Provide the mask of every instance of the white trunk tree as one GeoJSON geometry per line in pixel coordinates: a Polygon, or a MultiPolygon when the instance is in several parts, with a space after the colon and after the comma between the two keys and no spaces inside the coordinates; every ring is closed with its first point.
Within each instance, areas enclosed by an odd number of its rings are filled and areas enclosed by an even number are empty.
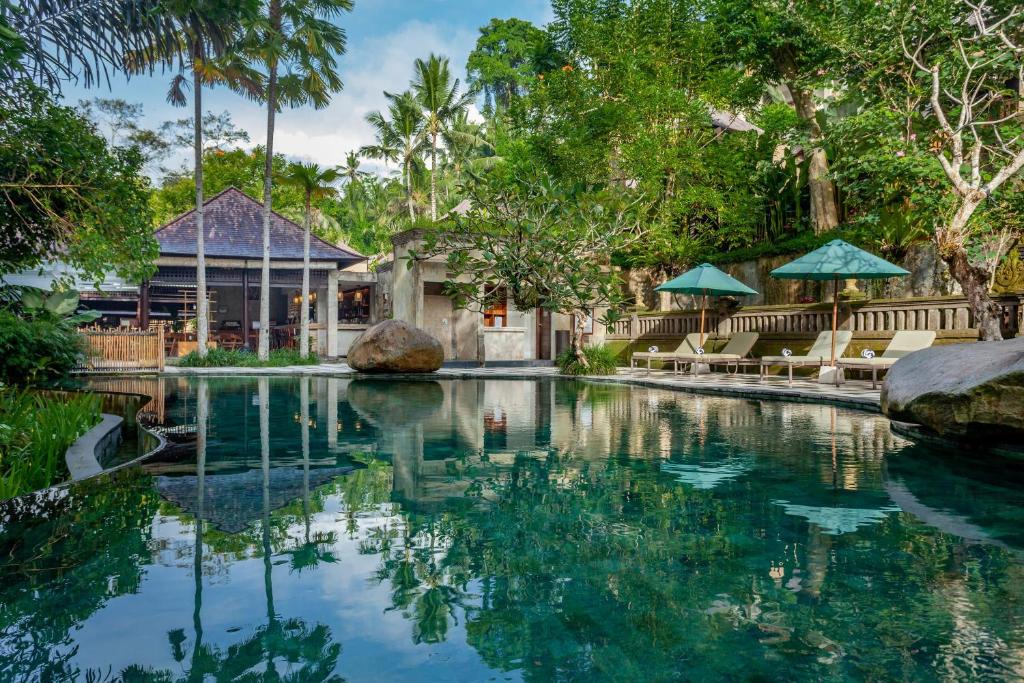
{"type": "Polygon", "coordinates": [[[929,75],[929,114],[937,120],[939,131],[933,143],[935,154],[950,184],[955,200],[952,214],[935,224],[935,240],[939,253],[969,301],[983,340],[1000,340],[1001,307],[988,294],[993,273],[1010,240],[1002,233],[986,234],[981,232],[974,218],[979,207],[1024,167],[1024,140],[1020,131],[1024,115],[1019,89],[1010,97],[1006,83],[1013,77],[1024,83],[1024,56],[1017,40],[1022,18],[1020,8],[1015,8],[997,17],[984,0],[974,3],[964,0],[963,26],[970,26],[971,34],[952,39],[953,59],[942,60],[950,54],[944,45],[931,54],[937,36],[926,37],[911,47],[903,35],[901,41],[905,55],[914,67],[929,75]],[[969,257],[968,249],[973,243],[998,252],[979,262],[969,257]]]}

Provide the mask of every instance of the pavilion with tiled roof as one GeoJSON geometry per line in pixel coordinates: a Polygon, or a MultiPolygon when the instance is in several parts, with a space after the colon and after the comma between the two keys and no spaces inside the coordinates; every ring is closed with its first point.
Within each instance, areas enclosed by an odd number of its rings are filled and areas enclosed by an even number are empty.
{"type": "MultiPolygon", "coordinates": [[[[259,293],[263,252],[263,204],[232,187],[204,201],[204,248],[208,294],[210,300],[211,336],[227,347],[253,346],[258,329],[259,293]]],[[[376,277],[367,271],[367,258],[345,245],[334,245],[313,235],[310,244],[310,302],[313,335],[320,355],[333,357],[345,352],[345,339],[369,324],[376,277]]],[[[157,229],[155,236],[160,246],[156,274],[139,289],[138,323],[148,327],[151,318],[167,320],[177,329],[195,318],[196,266],[196,210],[190,210],[157,229]]],[[[271,321],[276,345],[292,342],[300,314],[304,228],[276,212],[272,213],[270,234],[271,290],[271,321]]]]}

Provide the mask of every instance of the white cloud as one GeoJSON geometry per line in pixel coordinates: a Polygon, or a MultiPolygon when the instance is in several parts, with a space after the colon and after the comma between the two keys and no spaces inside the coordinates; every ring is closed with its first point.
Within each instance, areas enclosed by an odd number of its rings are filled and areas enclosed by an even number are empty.
{"type": "MultiPolygon", "coordinates": [[[[278,115],[275,130],[275,151],[294,158],[330,165],[342,164],[346,153],[374,141],[372,130],[364,118],[370,111],[386,109],[387,101],[383,92],[401,92],[409,86],[415,58],[426,58],[432,52],[449,57],[453,71],[465,89],[465,62],[476,41],[475,31],[460,30],[420,21],[408,21],[386,35],[353,41],[341,64],[341,74],[345,84],[343,91],[335,95],[330,105],[321,111],[308,108],[285,111],[278,115]]],[[[237,125],[250,132],[252,146],[265,143],[265,109],[218,91],[217,96],[209,98],[211,110],[229,109],[237,125]]],[[[371,170],[384,171],[382,164],[365,162],[371,170]]],[[[476,119],[480,114],[474,109],[470,115],[476,119]]]]}

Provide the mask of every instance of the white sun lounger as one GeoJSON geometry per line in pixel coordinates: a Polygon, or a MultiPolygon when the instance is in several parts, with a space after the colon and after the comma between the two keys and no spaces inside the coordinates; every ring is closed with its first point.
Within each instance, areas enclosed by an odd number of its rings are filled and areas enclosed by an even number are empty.
{"type": "MultiPolygon", "coordinates": [[[[805,355],[797,356],[767,356],[761,358],[761,380],[766,375],[769,368],[775,366],[784,366],[788,368],[789,384],[792,385],[794,367],[816,366],[820,367],[830,361],[832,356],[832,331],[826,331],[820,333],[809,352],[805,355]]],[[[844,353],[852,338],[852,331],[841,330],[836,333],[835,354],[837,360],[844,353]]]]}
{"type": "MultiPolygon", "coordinates": [[[[887,347],[880,357],[866,358],[851,358],[837,359],[838,366],[845,369],[864,370],[870,370],[872,374],[872,389],[877,388],[877,376],[879,370],[888,370],[901,358],[909,354],[929,347],[934,343],[936,336],[936,331],[897,331],[887,347]]],[[[838,386],[839,376],[836,372],[836,382],[838,386]]]]}
{"type": "Polygon", "coordinates": [[[689,363],[695,375],[698,364],[727,364],[736,363],[748,357],[759,337],[757,332],[741,332],[733,335],[725,346],[720,352],[703,354],[691,353],[679,354],[673,358],[674,368],[677,373],[680,365],[689,363]]]}
{"type": "Polygon", "coordinates": [[[634,352],[631,357],[631,367],[637,367],[637,362],[643,360],[647,360],[647,369],[649,373],[651,360],[661,360],[667,362],[671,361],[677,355],[695,352],[700,342],[700,333],[692,333],[687,335],[675,350],[667,352],[634,352]]]}

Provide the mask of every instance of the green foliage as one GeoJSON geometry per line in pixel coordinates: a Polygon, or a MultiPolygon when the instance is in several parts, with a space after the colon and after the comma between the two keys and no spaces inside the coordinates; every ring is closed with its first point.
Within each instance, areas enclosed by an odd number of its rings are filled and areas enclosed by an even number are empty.
{"type": "MultiPolygon", "coordinates": [[[[75,0],[49,0],[45,2],[4,2],[0,19],[0,80],[11,81],[23,76],[58,92],[63,81],[80,80],[86,88],[109,79],[110,72],[125,69],[125,56],[141,49],[159,49],[168,61],[180,56],[184,47],[177,39],[177,29],[167,10],[167,0],[134,0],[128,4],[121,0],[94,0],[90,2],[75,0]]],[[[191,30],[213,42],[222,42],[221,25],[199,16],[192,19],[191,30]]]]}
{"type": "Polygon", "coordinates": [[[618,354],[616,350],[606,345],[589,345],[583,347],[578,353],[570,348],[566,349],[557,357],[556,364],[562,374],[575,376],[588,375],[613,375],[617,373],[618,363],[618,354]]]}
{"type": "MultiPolygon", "coordinates": [[[[225,151],[216,148],[205,151],[203,155],[203,170],[204,192],[205,196],[213,196],[231,187],[235,187],[256,200],[262,202],[265,148],[258,147],[251,151],[236,149],[225,151]]],[[[154,213],[155,224],[160,225],[195,207],[195,191],[193,175],[190,170],[168,174],[161,188],[153,192],[151,203],[154,213]]],[[[301,214],[303,207],[303,195],[301,190],[289,185],[277,183],[273,188],[273,205],[276,210],[296,209],[301,214]]],[[[276,154],[273,161],[274,174],[279,176],[285,173],[289,163],[283,155],[276,154]]]]}
{"type": "MultiPolygon", "coordinates": [[[[566,314],[575,314],[580,322],[596,308],[608,308],[605,320],[615,319],[622,302],[621,281],[607,260],[610,253],[641,238],[642,205],[638,197],[618,190],[566,185],[556,182],[539,168],[512,174],[495,173],[467,185],[465,191],[472,207],[467,213],[425,234],[423,254],[412,253],[412,259],[433,255],[446,255],[447,277],[445,288],[457,307],[486,307],[496,291],[503,289],[518,310],[526,311],[539,307],[566,314]]],[[[581,332],[573,335],[574,346],[578,346],[581,332]]]]}
{"type": "Polygon", "coordinates": [[[206,368],[213,367],[245,367],[249,368],[272,367],[282,367],[300,365],[313,365],[320,362],[315,355],[303,356],[295,349],[276,349],[271,351],[268,360],[262,362],[255,353],[239,350],[210,349],[205,357],[193,352],[183,356],[177,364],[182,367],[206,368]]]}
{"type": "Polygon", "coordinates": [[[31,391],[0,387],[0,501],[50,486],[68,477],[64,454],[75,440],[99,422],[101,402],[98,395],[82,394],[47,395],[31,391]]]}
{"type": "Polygon", "coordinates": [[[487,26],[481,28],[475,48],[469,55],[466,66],[469,85],[476,90],[484,92],[486,109],[506,109],[518,98],[522,96],[541,74],[552,71],[564,63],[564,57],[558,53],[549,34],[527,21],[515,18],[505,19],[493,18],[487,26]]]}
{"type": "Polygon", "coordinates": [[[84,340],[76,328],[97,318],[99,314],[93,311],[75,314],[79,299],[78,293],[71,291],[45,296],[33,289],[22,292],[19,302],[8,308],[0,308],[0,383],[26,385],[46,383],[66,377],[83,358],[85,351],[84,340]]]}
{"type": "Polygon", "coordinates": [[[652,200],[646,217],[647,237],[623,250],[616,262],[640,266],[660,266],[687,261],[701,244],[726,249],[750,244],[763,211],[756,181],[757,137],[754,133],[720,133],[711,125],[713,109],[736,112],[754,107],[758,96],[757,83],[738,70],[702,8],[671,0],[636,3],[624,0],[596,3],[591,0],[564,0],[554,3],[556,19],[549,30],[556,48],[568,60],[556,70],[540,75],[521,105],[508,114],[513,130],[525,142],[498,152],[511,165],[540,163],[559,180],[634,187],[652,200]]]}
{"type": "Polygon", "coordinates": [[[151,273],[158,248],[152,235],[146,178],[142,177],[142,157],[136,148],[111,148],[88,120],[76,110],[56,104],[47,93],[22,81],[9,88],[0,89],[0,232],[0,273],[33,267],[45,260],[59,259],[80,269],[86,279],[101,280],[112,268],[128,279],[142,279],[151,273]]]}

